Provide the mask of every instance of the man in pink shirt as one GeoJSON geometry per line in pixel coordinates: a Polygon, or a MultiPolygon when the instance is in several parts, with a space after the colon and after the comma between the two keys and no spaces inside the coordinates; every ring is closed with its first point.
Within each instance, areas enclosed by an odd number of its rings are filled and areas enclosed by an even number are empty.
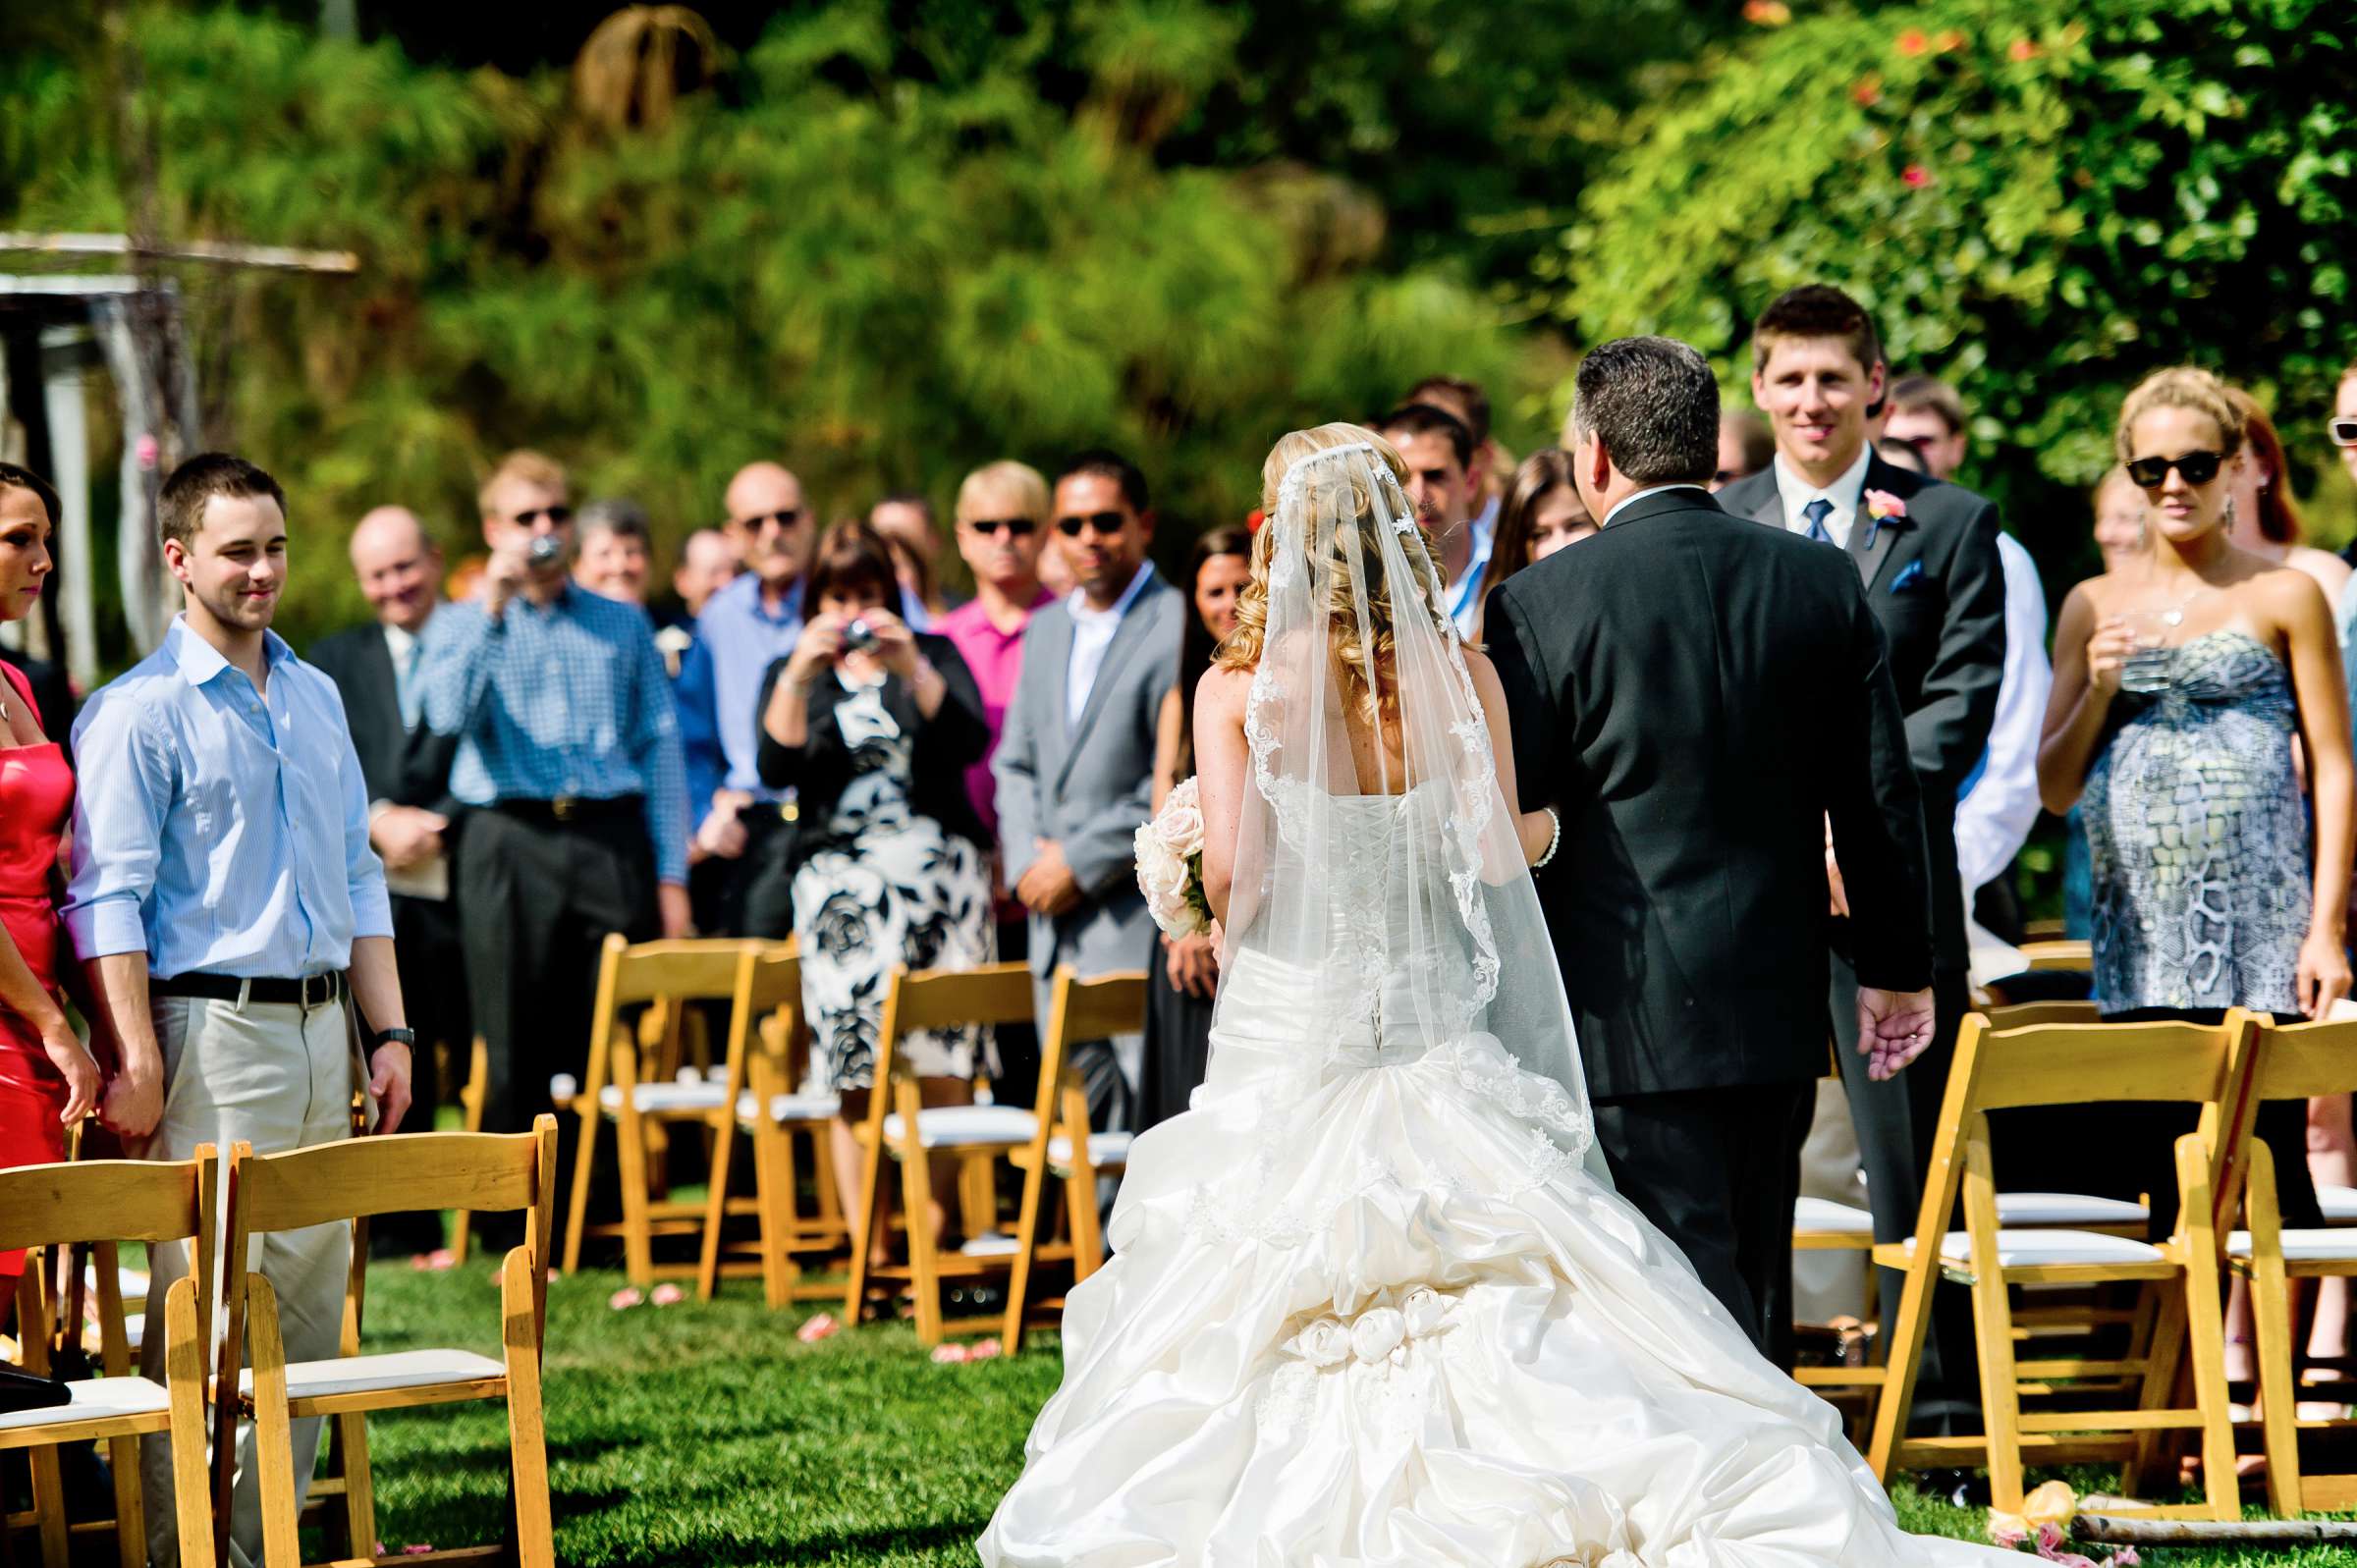
{"type": "MultiPolygon", "coordinates": [[[[960,555],[974,575],[975,599],[942,616],[932,629],[951,640],[969,667],[981,690],[991,740],[989,751],[967,770],[967,790],[985,825],[996,838],[995,784],[990,766],[1020,671],[1023,634],[1035,610],[1054,599],[1038,574],[1049,508],[1049,490],[1041,473],[1019,461],[1001,460],[972,471],[962,482],[956,503],[956,536],[960,555]]],[[[1037,1045],[1026,1030],[996,1030],[993,1090],[1001,1104],[1029,1104],[1037,1069],[1037,1045]]],[[[997,897],[998,952],[1002,961],[1020,961],[1027,946],[1024,911],[1004,887],[1003,873],[993,869],[997,897]]]]}

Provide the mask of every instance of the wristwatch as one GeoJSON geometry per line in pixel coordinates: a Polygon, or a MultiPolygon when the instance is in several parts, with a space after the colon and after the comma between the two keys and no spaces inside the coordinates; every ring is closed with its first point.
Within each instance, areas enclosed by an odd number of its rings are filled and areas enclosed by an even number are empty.
{"type": "Polygon", "coordinates": [[[380,1043],[399,1044],[413,1050],[416,1042],[414,1030],[405,1027],[397,1027],[379,1031],[380,1043]]]}

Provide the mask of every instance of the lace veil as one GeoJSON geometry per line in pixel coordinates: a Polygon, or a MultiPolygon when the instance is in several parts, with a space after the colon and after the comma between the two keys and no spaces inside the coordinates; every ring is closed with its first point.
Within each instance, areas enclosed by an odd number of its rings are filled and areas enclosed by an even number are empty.
{"type": "Polygon", "coordinates": [[[1552,944],[1497,775],[1488,724],[1443,597],[1442,570],[1402,485],[1398,455],[1365,429],[1333,424],[1285,438],[1270,462],[1288,461],[1265,531],[1265,620],[1244,720],[1253,779],[1242,802],[1222,973],[1258,958],[1299,978],[1300,1001],[1329,1063],[1374,1066],[1445,1052],[1468,1086],[1497,1100],[1532,1126],[1534,1160],[1555,1168],[1582,1159],[1598,1181],[1610,1180],[1594,1144],[1583,1073],[1552,944]]]}

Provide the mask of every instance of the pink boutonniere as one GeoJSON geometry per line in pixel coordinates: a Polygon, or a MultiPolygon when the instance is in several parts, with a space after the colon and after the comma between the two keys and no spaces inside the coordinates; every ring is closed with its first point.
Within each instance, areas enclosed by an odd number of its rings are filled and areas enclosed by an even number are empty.
{"type": "Polygon", "coordinates": [[[1871,551],[1883,522],[1893,519],[1904,519],[1907,514],[1905,501],[1890,492],[1867,488],[1863,496],[1869,521],[1865,547],[1871,551]]]}

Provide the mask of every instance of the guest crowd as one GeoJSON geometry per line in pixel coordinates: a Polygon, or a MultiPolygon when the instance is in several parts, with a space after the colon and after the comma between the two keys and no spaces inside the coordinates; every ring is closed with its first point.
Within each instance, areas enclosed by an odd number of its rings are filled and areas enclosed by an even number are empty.
{"type": "MultiPolygon", "coordinates": [[[[719,935],[799,939],[814,1085],[841,1096],[836,1171],[852,1174],[891,971],[1027,961],[1043,996],[1055,968],[1153,970],[1146,1033],[1078,1050],[1092,1118],[1130,1131],[1177,1113],[1204,1074],[1218,959],[1208,940],[1159,938],[1132,880],[1132,835],[1191,768],[1192,697],[1255,571],[1255,517],[1160,550],[1149,478],[1124,455],[1096,449],[1041,469],[1002,459],[964,476],[944,526],[927,496],[898,493],[827,524],[785,461],[748,461],[716,499],[719,522],[687,534],[660,596],[651,519],[627,498],[580,506],[563,465],[515,451],[482,480],[467,556],[395,498],[338,532],[375,619],[299,655],[272,630],[292,535],[320,529],[259,465],[226,454],[192,458],[161,488],[162,553],[187,601],[159,647],[70,716],[46,671],[7,668],[0,735],[0,1165],[63,1159],[65,1127],[93,1111],[133,1155],[183,1159],[200,1142],[285,1148],[346,1136],[350,1075],[362,1074],[380,1133],[422,1122],[455,1088],[433,1070],[485,1041],[484,1126],[521,1131],[582,1059],[602,939],[719,935]]],[[[1885,637],[1932,843],[1940,1039],[1910,1071],[1876,1082],[1852,1050],[1836,1052],[1878,1239],[1910,1234],[1953,1042],[1976,974],[2024,935],[2012,868],[2042,807],[2071,818],[2071,912],[2093,942],[2095,1000],[2113,1017],[2321,1014],[2346,992],[2353,796],[2345,644],[2357,607],[2347,563],[2304,544],[2270,410],[2200,369],[2161,369],[2127,398],[2113,434],[2119,462],[2089,499],[2105,571],[2062,596],[2050,646],[2047,590],[1993,504],[1964,486],[1976,424],[1956,388],[1889,371],[1873,321],[1837,290],[1804,287],[1767,305],[1750,344],[1751,410],[1726,416],[1715,485],[1725,509],[1848,553],[1885,637]]],[[[1400,452],[1459,632],[1478,642],[1489,597],[1508,576],[1596,533],[1562,449],[1515,460],[1495,441],[1483,388],[1435,376],[1366,423],[1400,452]]],[[[926,1104],[1029,1100],[1038,1057],[1026,1031],[963,1028],[906,1042],[926,1104]]],[[[294,1359],[332,1355],[349,1243],[305,1231],[266,1252],[294,1359]]],[[[59,499],[40,475],[0,464],[0,620],[25,616],[50,572],[59,499]]],[[[2316,1206],[2307,1171],[2347,1183],[2354,1158],[2346,1102],[2266,1111],[2290,1224],[2316,1206]]],[[[1928,1402],[1971,1378],[1969,1325],[1943,1313],[1923,1378],[1928,1402]]],[[[1837,919],[1828,1035],[1854,1033],[1858,1011],[1837,919]]],[[[2357,476],[2357,364],[2323,428],[2357,476]]],[[[1787,1256],[1753,1260],[1766,1320],[1789,1319],[1787,1256]]],[[[149,1504],[168,1520],[172,1478],[160,1450],[147,1467],[149,1504]]],[[[1804,1091],[1777,1157],[1794,1164],[1811,1119],[1804,1091]]],[[[437,1245],[432,1216],[386,1242],[437,1245]]],[[[2132,1191],[2171,1185],[2139,1167],[2118,1178],[2132,1191]]],[[[1829,839],[1827,898],[1846,913],[1829,839]]]]}

